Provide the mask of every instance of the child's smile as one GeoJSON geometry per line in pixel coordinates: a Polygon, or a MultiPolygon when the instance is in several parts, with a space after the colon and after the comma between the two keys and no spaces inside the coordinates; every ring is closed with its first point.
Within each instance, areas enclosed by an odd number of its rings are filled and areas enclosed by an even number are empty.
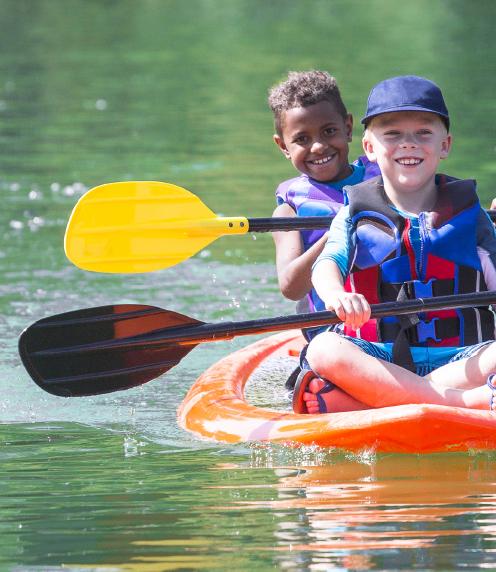
{"type": "Polygon", "coordinates": [[[422,159],[414,158],[401,158],[396,160],[396,161],[402,165],[409,166],[414,166],[420,164],[422,161],[422,159]]]}
{"type": "Polygon", "coordinates": [[[317,159],[313,161],[311,161],[309,162],[316,165],[320,165],[328,163],[335,155],[331,156],[328,156],[324,158],[320,159],[317,159]]]}
{"type": "Polygon", "coordinates": [[[301,172],[318,181],[325,182],[340,180],[350,175],[351,169],[349,165],[348,156],[349,149],[348,144],[351,140],[352,122],[351,116],[344,117],[337,112],[332,104],[327,101],[322,101],[317,104],[289,109],[284,114],[282,137],[275,135],[275,141],[287,158],[291,160],[295,168],[301,172]]]}
{"type": "Polygon", "coordinates": [[[312,159],[306,161],[308,169],[307,174],[313,178],[317,180],[332,180],[327,178],[329,171],[329,163],[338,157],[338,153],[330,153],[323,157],[312,159]]]}

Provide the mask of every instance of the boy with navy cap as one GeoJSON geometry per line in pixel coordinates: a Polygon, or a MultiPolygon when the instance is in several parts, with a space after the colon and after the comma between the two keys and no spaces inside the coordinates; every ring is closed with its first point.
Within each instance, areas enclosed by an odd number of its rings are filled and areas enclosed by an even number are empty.
{"type": "Polygon", "coordinates": [[[309,369],[300,375],[295,388],[293,406],[297,413],[312,413],[351,410],[412,403],[430,403],[482,409],[494,406],[494,390],[491,374],[496,371],[496,352],[494,315],[489,307],[421,313],[403,318],[370,319],[370,303],[436,296],[496,289],[496,235],[492,223],[480,205],[475,190],[475,182],[437,174],[438,163],[449,155],[452,143],[448,111],[439,87],[429,80],[415,76],[399,76],[380,82],[371,90],[362,123],[365,127],[362,143],[368,159],[377,162],[383,175],[345,189],[346,205],[334,219],[323,251],[313,266],[312,281],[327,309],[335,311],[345,325],[345,336],[330,331],[319,334],[310,342],[303,362],[309,369]]]}

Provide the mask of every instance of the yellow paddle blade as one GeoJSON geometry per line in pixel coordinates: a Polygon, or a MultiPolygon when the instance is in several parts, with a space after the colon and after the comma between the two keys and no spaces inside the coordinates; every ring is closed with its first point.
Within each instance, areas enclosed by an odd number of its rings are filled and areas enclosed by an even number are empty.
{"type": "Polygon", "coordinates": [[[66,230],[64,244],[67,257],[77,266],[86,270],[110,273],[134,273],[147,272],[170,267],[192,256],[219,237],[228,234],[246,234],[250,225],[245,217],[218,217],[192,193],[174,184],[151,181],[133,181],[106,184],[93,188],[80,198],[71,215],[66,230]]]}

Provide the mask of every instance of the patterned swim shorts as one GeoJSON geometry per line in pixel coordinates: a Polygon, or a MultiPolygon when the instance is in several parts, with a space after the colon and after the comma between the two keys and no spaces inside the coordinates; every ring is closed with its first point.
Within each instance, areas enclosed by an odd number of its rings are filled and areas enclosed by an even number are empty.
{"type": "MultiPolygon", "coordinates": [[[[417,375],[424,376],[436,369],[446,364],[468,358],[476,354],[484,347],[492,343],[492,339],[478,344],[460,347],[411,347],[412,356],[416,369],[417,375]]],[[[369,355],[383,360],[392,364],[392,343],[385,343],[373,342],[345,335],[341,336],[352,342],[369,355]]],[[[311,369],[305,357],[306,352],[306,348],[303,349],[300,359],[302,366],[311,369]]]]}

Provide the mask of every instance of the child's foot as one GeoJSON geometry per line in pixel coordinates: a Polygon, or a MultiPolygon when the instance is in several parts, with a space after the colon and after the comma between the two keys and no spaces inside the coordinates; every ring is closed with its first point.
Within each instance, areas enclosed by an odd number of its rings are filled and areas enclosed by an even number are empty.
{"type": "Polygon", "coordinates": [[[339,388],[329,382],[314,377],[307,385],[307,389],[302,396],[308,414],[329,413],[354,411],[370,409],[370,407],[354,398],[339,388]]]}
{"type": "Polygon", "coordinates": [[[327,405],[323,399],[322,394],[328,393],[336,388],[331,382],[325,381],[315,377],[314,371],[304,369],[299,374],[295,384],[293,396],[293,412],[302,414],[319,413],[327,413],[327,405]],[[316,407],[312,406],[311,411],[308,407],[307,400],[309,396],[317,403],[316,407]],[[310,386],[315,388],[314,382],[318,381],[320,385],[319,389],[309,391],[310,386]]]}
{"type": "Polygon", "coordinates": [[[303,370],[299,375],[295,385],[293,396],[293,409],[295,413],[314,414],[336,412],[355,411],[371,408],[357,400],[330,382],[317,377],[313,371],[309,370],[303,370]]]}
{"type": "Polygon", "coordinates": [[[308,413],[311,414],[326,413],[331,411],[331,405],[332,397],[329,393],[336,387],[328,382],[322,380],[314,377],[308,385],[308,391],[304,392],[303,397],[308,413]]]}

